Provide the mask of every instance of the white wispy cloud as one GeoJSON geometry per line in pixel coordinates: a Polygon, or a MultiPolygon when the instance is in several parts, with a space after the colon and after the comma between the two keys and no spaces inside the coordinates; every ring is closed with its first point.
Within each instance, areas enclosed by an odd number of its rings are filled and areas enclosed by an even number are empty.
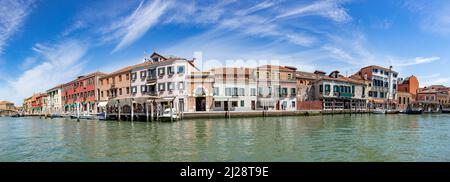
{"type": "Polygon", "coordinates": [[[422,64],[429,63],[436,61],[441,59],[442,58],[435,56],[431,56],[433,57],[417,57],[413,59],[403,60],[392,60],[393,64],[396,66],[401,66],[399,67],[406,66],[410,66],[422,64]]]}
{"type": "Polygon", "coordinates": [[[117,25],[109,32],[116,36],[120,37],[120,41],[114,49],[113,52],[120,50],[128,46],[141,37],[153,26],[157,23],[160,16],[164,13],[170,2],[171,1],[165,1],[155,0],[150,3],[146,3],[142,1],[132,14],[127,17],[119,22],[113,25],[117,25]]]}
{"type": "Polygon", "coordinates": [[[447,12],[450,12],[450,5],[449,1],[444,1],[434,0],[426,1],[408,0],[403,3],[403,7],[407,8],[413,15],[417,23],[418,27],[420,27],[423,31],[427,32],[434,33],[445,36],[448,36],[450,32],[450,14],[447,12]]]}
{"type": "Polygon", "coordinates": [[[273,21],[280,19],[305,16],[316,15],[331,19],[334,21],[339,22],[347,22],[352,20],[352,18],[351,17],[341,5],[342,2],[337,0],[323,0],[321,1],[317,1],[314,3],[306,5],[301,5],[287,10],[282,14],[279,15],[275,17],[273,21]]]}
{"type": "Polygon", "coordinates": [[[27,16],[28,16],[32,9],[33,0],[1,0],[0,3],[0,54],[3,53],[8,41],[16,32],[20,30],[20,28],[23,24],[27,16]]]}
{"type": "Polygon", "coordinates": [[[67,82],[73,79],[81,73],[83,68],[84,63],[82,59],[86,53],[87,49],[87,45],[75,40],[66,40],[53,45],[38,44],[33,48],[40,57],[42,57],[42,63],[39,64],[25,71],[16,78],[8,80],[6,84],[0,87],[0,98],[5,98],[12,101],[17,105],[21,104],[24,98],[31,96],[35,92],[43,92],[59,84],[67,82]]]}

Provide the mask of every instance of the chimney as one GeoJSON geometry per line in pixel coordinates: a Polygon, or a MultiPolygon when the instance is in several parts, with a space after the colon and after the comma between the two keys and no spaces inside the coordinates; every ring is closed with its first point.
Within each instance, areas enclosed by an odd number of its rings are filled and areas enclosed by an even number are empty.
{"type": "Polygon", "coordinates": [[[321,76],[325,76],[326,72],[318,70],[316,70],[315,72],[314,70],[314,74],[321,76]]]}
{"type": "Polygon", "coordinates": [[[329,76],[330,77],[334,78],[338,78],[339,76],[339,71],[335,70],[336,71],[331,72],[329,76]]]}

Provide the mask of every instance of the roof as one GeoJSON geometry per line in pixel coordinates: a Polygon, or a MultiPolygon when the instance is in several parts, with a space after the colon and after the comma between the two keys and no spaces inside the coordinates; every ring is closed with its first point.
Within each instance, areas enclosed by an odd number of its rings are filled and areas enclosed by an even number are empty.
{"type": "Polygon", "coordinates": [[[330,80],[334,81],[347,82],[355,84],[365,85],[365,83],[361,81],[357,80],[347,77],[341,77],[335,78],[327,76],[325,76],[323,77],[317,80],[320,80],[318,81],[323,80],[330,80]]]}
{"type": "Polygon", "coordinates": [[[323,77],[323,76],[316,74],[308,72],[298,71],[296,71],[296,78],[307,79],[311,80],[315,80],[323,77]]]}
{"type": "Polygon", "coordinates": [[[249,68],[227,67],[222,67],[220,68],[216,68],[210,69],[210,73],[211,72],[215,74],[239,74],[250,75],[253,70],[254,69],[249,68]]]}
{"type": "Polygon", "coordinates": [[[88,77],[95,76],[103,76],[107,74],[102,72],[97,71],[83,76],[79,76],[79,77],[71,81],[61,85],[67,85],[80,80],[81,79],[88,77]]]}
{"type": "Polygon", "coordinates": [[[271,65],[261,65],[263,66],[259,66],[255,69],[260,70],[265,70],[267,69],[272,70],[287,71],[296,71],[296,68],[294,67],[287,66],[271,65]]]}
{"type": "Polygon", "coordinates": [[[53,90],[57,89],[62,88],[63,84],[60,84],[52,88],[47,90],[47,92],[53,90]]]}
{"type": "Polygon", "coordinates": [[[12,102],[6,101],[0,101],[0,104],[3,105],[10,104],[14,104],[12,102]]]}
{"type": "Polygon", "coordinates": [[[368,66],[361,68],[361,70],[367,68],[372,68],[373,70],[373,68],[385,70],[389,70],[394,73],[397,73],[398,75],[398,72],[394,71],[391,69],[391,70],[388,68],[383,67],[376,65],[372,65],[368,66]]]}

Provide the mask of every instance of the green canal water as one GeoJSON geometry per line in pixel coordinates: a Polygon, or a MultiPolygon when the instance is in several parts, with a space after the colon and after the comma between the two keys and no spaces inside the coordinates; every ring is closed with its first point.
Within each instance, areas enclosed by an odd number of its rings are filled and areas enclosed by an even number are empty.
{"type": "Polygon", "coordinates": [[[450,115],[441,114],[419,115],[332,115],[300,117],[251,118],[229,119],[209,119],[187,120],[172,123],[99,121],[83,120],[79,122],[69,119],[40,119],[36,117],[14,118],[0,117],[0,161],[450,161],[450,115]]]}

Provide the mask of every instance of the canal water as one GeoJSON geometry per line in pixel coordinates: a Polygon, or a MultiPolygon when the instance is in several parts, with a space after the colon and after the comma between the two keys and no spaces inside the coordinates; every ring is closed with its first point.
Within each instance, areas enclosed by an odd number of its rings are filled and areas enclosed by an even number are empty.
{"type": "Polygon", "coordinates": [[[291,117],[220,119],[205,119],[187,120],[171,123],[150,122],[100,121],[84,120],[77,122],[71,119],[40,119],[36,117],[12,118],[0,117],[0,161],[450,161],[450,115],[440,114],[418,115],[384,115],[354,115],[334,115],[291,117]]]}

